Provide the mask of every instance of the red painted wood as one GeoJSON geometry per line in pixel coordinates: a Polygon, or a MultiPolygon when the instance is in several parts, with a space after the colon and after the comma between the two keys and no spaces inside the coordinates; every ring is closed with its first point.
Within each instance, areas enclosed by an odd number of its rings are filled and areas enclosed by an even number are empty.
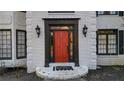
{"type": "Polygon", "coordinates": [[[68,62],[69,58],[67,57],[69,57],[68,50],[68,45],[69,39],[68,41],[69,36],[68,38],[68,32],[66,31],[55,31],[54,34],[54,50],[55,62],[65,62],[63,63],[68,62]]]}

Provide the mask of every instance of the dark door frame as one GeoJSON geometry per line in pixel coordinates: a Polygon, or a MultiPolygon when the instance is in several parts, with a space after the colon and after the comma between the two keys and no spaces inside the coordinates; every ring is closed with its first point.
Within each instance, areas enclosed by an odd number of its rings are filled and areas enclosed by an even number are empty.
{"type": "Polygon", "coordinates": [[[59,18],[61,19],[57,18],[44,18],[45,28],[45,67],[49,67],[49,61],[50,63],[49,59],[49,55],[50,47],[49,49],[50,43],[50,28],[49,30],[51,24],[52,25],[73,25],[74,27],[74,32],[73,30],[74,39],[73,37],[74,41],[74,46],[73,44],[74,50],[73,49],[74,53],[74,58],[75,66],[79,66],[79,62],[78,49],[78,22],[79,18],[59,18]]]}

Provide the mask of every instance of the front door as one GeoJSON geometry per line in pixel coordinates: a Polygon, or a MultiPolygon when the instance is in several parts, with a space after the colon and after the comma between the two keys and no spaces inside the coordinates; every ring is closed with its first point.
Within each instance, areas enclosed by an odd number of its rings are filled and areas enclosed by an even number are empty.
{"type": "Polygon", "coordinates": [[[49,66],[49,63],[65,63],[65,64],[69,62],[71,62],[75,63],[75,67],[76,66],[80,65],[78,63],[78,19],[73,19],[69,20],[63,19],[57,20],[59,19],[45,19],[45,65],[46,67],[49,66]]]}
{"type": "Polygon", "coordinates": [[[69,36],[68,31],[55,31],[54,34],[54,52],[55,60],[54,58],[55,62],[65,62],[63,63],[69,62],[69,36]]]}

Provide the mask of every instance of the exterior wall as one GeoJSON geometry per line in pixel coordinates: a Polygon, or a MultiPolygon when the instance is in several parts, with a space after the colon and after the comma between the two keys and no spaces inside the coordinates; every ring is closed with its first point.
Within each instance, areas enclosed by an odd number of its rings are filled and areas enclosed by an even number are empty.
{"type": "Polygon", "coordinates": [[[45,42],[44,25],[44,20],[41,18],[80,18],[79,23],[79,28],[78,26],[79,31],[78,32],[79,52],[79,65],[85,65],[89,67],[89,69],[96,69],[96,35],[96,16],[95,12],[91,11],[87,11],[81,12],[83,11],[77,11],[74,13],[65,13],[67,14],[61,13],[60,14],[54,13],[49,13],[49,15],[47,11],[39,11],[31,12],[33,11],[28,11],[26,16],[27,32],[27,69],[29,73],[35,71],[36,67],[44,67],[45,61],[45,42]],[[88,29],[87,37],[83,37],[85,36],[82,34],[82,29],[85,24],[87,25],[88,29]],[[41,29],[41,34],[39,38],[37,38],[37,35],[35,29],[38,24],[41,29]]]}
{"type": "Polygon", "coordinates": [[[11,29],[12,39],[12,59],[10,60],[6,59],[8,60],[0,60],[0,67],[3,63],[5,67],[12,67],[21,66],[25,66],[26,64],[26,59],[22,59],[18,60],[16,58],[16,28],[24,30],[26,29],[26,20],[25,22],[26,18],[26,17],[24,13],[16,12],[8,11],[2,12],[1,10],[0,15],[0,29],[11,29]],[[20,24],[17,23],[19,22],[20,24]]]}
{"type": "MultiPolygon", "coordinates": [[[[124,24],[123,26],[124,22],[124,18],[117,15],[101,15],[97,17],[97,29],[113,29],[124,30],[124,24]]],[[[124,55],[98,55],[97,58],[97,64],[100,65],[124,65],[124,60],[123,62],[124,58],[124,55]]]]}
{"type": "Polygon", "coordinates": [[[26,13],[20,12],[16,12],[18,11],[14,12],[13,20],[14,18],[13,22],[14,20],[14,32],[15,36],[14,39],[15,37],[14,42],[14,46],[15,52],[14,57],[16,67],[17,66],[26,66],[27,60],[26,58],[17,59],[16,56],[16,29],[21,30],[25,30],[26,32],[26,13]]]}
{"type": "MultiPolygon", "coordinates": [[[[5,11],[7,12],[0,12],[0,29],[11,29],[11,34],[13,31],[13,12],[9,11],[11,12],[5,11]]],[[[12,52],[12,60],[0,60],[0,67],[1,65],[8,66],[13,66],[14,62],[13,60],[14,58],[13,59],[14,51],[13,49],[12,52]]],[[[12,36],[12,41],[14,38],[13,37],[13,33],[12,36]]],[[[14,45],[12,42],[12,47],[14,45]]]]}

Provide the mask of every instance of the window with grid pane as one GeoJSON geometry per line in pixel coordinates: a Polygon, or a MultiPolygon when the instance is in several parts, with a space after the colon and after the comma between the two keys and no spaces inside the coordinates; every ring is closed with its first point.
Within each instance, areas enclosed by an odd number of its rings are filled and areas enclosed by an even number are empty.
{"type": "Polygon", "coordinates": [[[117,54],[117,48],[118,50],[117,45],[117,30],[113,29],[115,30],[101,30],[97,31],[97,54],[106,54],[110,55],[113,54],[117,54]]]}
{"type": "Polygon", "coordinates": [[[118,11],[98,11],[98,15],[117,15],[118,13],[118,11]]]}
{"type": "Polygon", "coordinates": [[[16,45],[17,49],[16,47],[17,51],[16,54],[17,52],[17,58],[26,58],[26,31],[21,30],[17,30],[16,36],[17,34],[16,38],[17,36],[16,45]]]}
{"type": "Polygon", "coordinates": [[[115,55],[116,51],[116,35],[112,34],[114,35],[108,35],[108,53],[110,54],[114,53],[115,55]]]}
{"type": "Polygon", "coordinates": [[[98,35],[98,53],[106,53],[106,35],[98,35]]]}
{"type": "Polygon", "coordinates": [[[12,52],[11,39],[11,30],[9,29],[0,29],[0,59],[11,59],[12,57],[12,52]]]}

